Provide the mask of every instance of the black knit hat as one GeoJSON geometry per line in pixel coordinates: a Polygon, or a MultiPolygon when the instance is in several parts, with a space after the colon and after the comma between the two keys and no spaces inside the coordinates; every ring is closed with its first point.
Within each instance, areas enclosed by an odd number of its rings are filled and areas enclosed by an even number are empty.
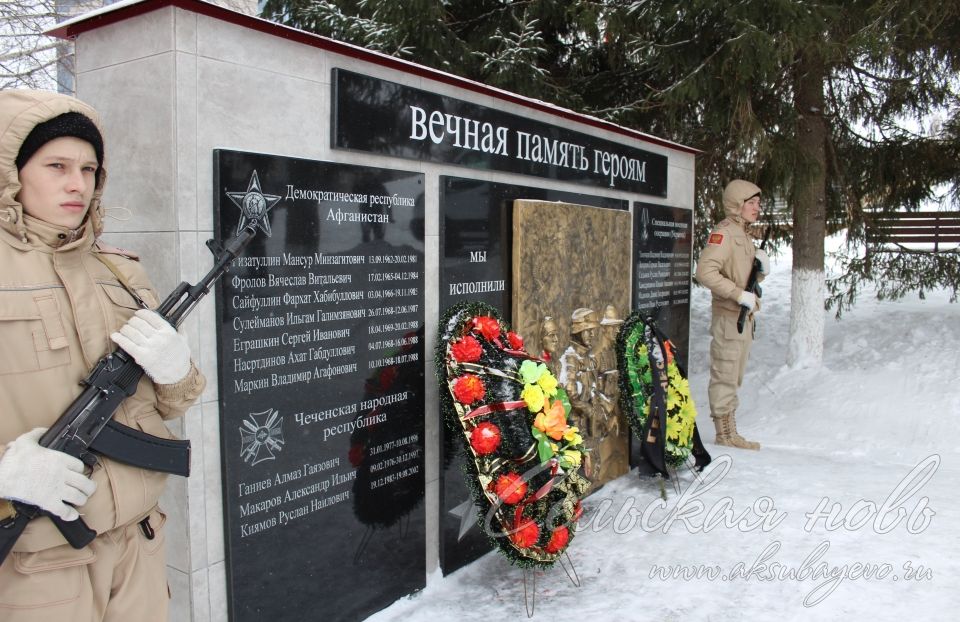
{"type": "Polygon", "coordinates": [[[19,171],[39,149],[48,142],[59,137],[69,136],[78,138],[91,144],[95,152],[98,164],[102,167],[103,159],[103,140],[100,132],[94,123],[86,116],[78,112],[68,112],[36,125],[24,141],[16,158],[16,166],[19,171]]]}

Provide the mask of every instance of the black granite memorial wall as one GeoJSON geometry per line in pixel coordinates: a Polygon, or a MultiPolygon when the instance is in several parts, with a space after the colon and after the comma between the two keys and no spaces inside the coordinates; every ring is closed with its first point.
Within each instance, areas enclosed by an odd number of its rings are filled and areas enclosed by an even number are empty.
{"type": "Polygon", "coordinates": [[[424,433],[424,178],[423,174],[231,151],[214,151],[215,231],[224,240],[253,218],[263,215],[259,234],[221,282],[217,296],[221,446],[229,611],[232,621],[358,620],[425,586],[424,433]]]}
{"type": "MultiPolygon", "coordinates": [[[[511,306],[513,201],[519,199],[554,201],[623,210],[628,209],[628,201],[583,194],[455,177],[440,176],[440,311],[462,301],[482,301],[497,308],[505,321],[510,322],[511,306]]],[[[492,549],[492,545],[477,524],[477,512],[463,479],[461,443],[441,425],[440,548],[440,565],[445,574],[455,571],[492,549]]]]}
{"type": "MultiPolygon", "coordinates": [[[[688,364],[692,243],[692,210],[638,202],[634,202],[633,309],[641,309],[654,319],[675,344],[678,362],[686,369],[688,364]]],[[[640,453],[640,445],[632,434],[630,440],[630,463],[635,466],[645,462],[640,453]]]]}
{"type": "Polygon", "coordinates": [[[691,210],[639,202],[634,202],[634,271],[633,308],[646,310],[676,346],[678,362],[686,368],[689,348],[690,296],[693,222],[691,210]]]}

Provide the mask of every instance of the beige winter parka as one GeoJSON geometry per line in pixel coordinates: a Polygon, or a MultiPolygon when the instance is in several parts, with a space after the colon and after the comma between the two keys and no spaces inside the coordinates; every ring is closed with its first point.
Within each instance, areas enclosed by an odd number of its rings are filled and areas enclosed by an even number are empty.
{"type": "MultiPolygon", "coordinates": [[[[697,281],[712,291],[712,309],[714,313],[724,313],[728,315],[739,315],[738,299],[748,282],[756,252],[753,238],[747,233],[747,224],[741,216],[744,202],[762,191],[754,184],[741,180],[734,180],[725,190],[723,201],[726,216],[709,235],[707,244],[701,252],[696,272],[697,281]]],[[[764,279],[761,273],[757,280],[764,279]]]]}
{"type": "MultiPolygon", "coordinates": [[[[160,301],[137,258],[131,253],[110,248],[95,241],[103,227],[100,201],[106,176],[102,162],[90,211],[79,229],[69,230],[26,216],[16,198],[21,187],[15,160],[24,139],[35,125],[69,111],[81,112],[100,126],[96,111],[79,101],[59,94],[31,91],[0,91],[0,452],[18,436],[36,427],[49,427],[81,391],[81,381],[102,356],[115,347],[109,337],[140,307],[97,256],[104,255],[152,308],[160,301]]],[[[99,533],[140,520],[155,506],[165,484],[165,475],[102,459],[90,475],[99,487],[80,511],[87,524],[99,533]]],[[[114,416],[119,422],[157,436],[171,438],[163,420],[181,416],[202,391],[206,381],[193,364],[187,377],[175,385],[155,385],[144,375],[135,395],[125,400],[114,416]]],[[[48,518],[34,519],[15,545],[14,552],[37,552],[66,543],[48,518]]],[[[86,553],[61,546],[53,563],[68,564],[74,557],[80,561],[86,553]]]]}

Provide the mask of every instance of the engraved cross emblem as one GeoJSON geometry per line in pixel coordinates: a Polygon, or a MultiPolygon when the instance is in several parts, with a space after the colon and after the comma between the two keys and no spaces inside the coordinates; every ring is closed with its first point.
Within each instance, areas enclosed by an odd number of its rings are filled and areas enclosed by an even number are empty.
{"type": "Polygon", "coordinates": [[[241,458],[252,466],[267,460],[272,460],[276,458],[275,452],[278,453],[282,450],[284,443],[282,428],[283,419],[274,408],[262,412],[249,414],[249,418],[243,421],[239,429],[241,436],[241,458]]]}

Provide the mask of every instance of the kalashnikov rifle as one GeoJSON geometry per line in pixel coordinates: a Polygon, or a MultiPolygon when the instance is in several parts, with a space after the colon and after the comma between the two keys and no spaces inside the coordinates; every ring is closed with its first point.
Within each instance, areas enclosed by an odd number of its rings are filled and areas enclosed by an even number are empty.
{"type": "MultiPolygon", "coordinates": [[[[144,371],[127,352],[118,347],[100,360],[83,382],[86,387],[83,391],[39,440],[39,445],[76,457],[90,467],[96,464],[98,454],[139,467],[184,476],[189,476],[190,442],[165,439],[141,432],[112,420],[113,414],[123,400],[135,393],[144,371]]],[[[250,222],[224,245],[212,239],[206,243],[215,257],[214,267],[194,285],[182,281],[155,311],[163,317],[175,328],[229,269],[231,263],[255,237],[259,221],[250,222]]],[[[0,564],[4,560],[30,521],[41,515],[48,516],[71,546],[78,549],[90,543],[97,535],[81,518],[71,521],[65,521],[29,504],[11,501],[5,516],[0,516],[0,564]]]]}
{"type": "MultiPolygon", "coordinates": [[[[745,291],[755,294],[756,298],[761,298],[761,290],[758,277],[761,269],[761,262],[755,256],[745,291]]],[[[745,321],[750,310],[745,307],[741,306],[737,324],[738,333],[742,334],[745,326],[745,321]]],[[[771,232],[772,227],[768,226],[765,233],[759,249],[763,250],[767,242],[771,232]]]]}

